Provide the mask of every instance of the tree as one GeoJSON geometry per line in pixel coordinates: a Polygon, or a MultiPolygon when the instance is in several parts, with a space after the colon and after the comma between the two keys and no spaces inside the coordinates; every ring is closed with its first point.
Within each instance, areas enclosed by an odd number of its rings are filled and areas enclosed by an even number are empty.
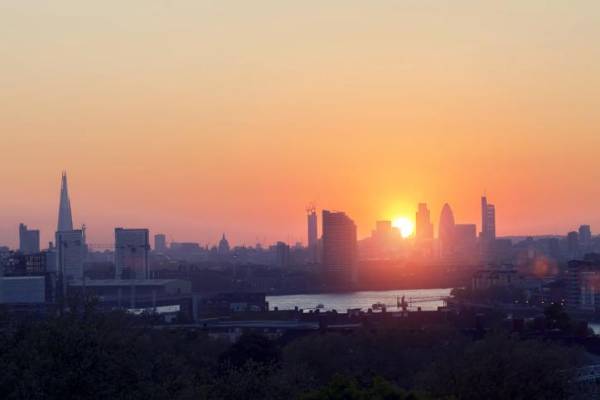
{"type": "Polygon", "coordinates": [[[391,384],[383,378],[377,377],[365,386],[359,384],[357,380],[348,378],[337,374],[328,384],[320,389],[300,397],[301,400],[418,400],[423,398],[411,393],[407,393],[391,384]]]}
{"type": "Polygon", "coordinates": [[[486,399],[490,400],[517,399],[564,399],[568,397],[568,370],[577,364],[578,353],[550,343],[530,340],[522,341],[502,335],[495,335],[476,342],[466,347],[462,353],[450,348],[445,357],[439,358],[430,369],[423,373],[425,377],[422,386],[429,389],[433,395],[441,397],[453,396],[458,399],[473,400],[486,399]]]}
{"type": "Polygon", "coordinates": [[[559,329],[564,332],[569,332],[572,328],[571,320],[569,316],[564,309],[560,304],[555,303],[550,305],[545,308],[544,313],[549,329],[559,329]]]}
{"type": "Polygon", "coordinates": [[[229,363],[236,367],[242,367],[249,361],[265,364],[278,363],[281,357],[280,350],[275,343],[262,335],[250,333],[242,335],[238,341],[228,350],[222,355],[221,360],[224,362],[229,363]]]}

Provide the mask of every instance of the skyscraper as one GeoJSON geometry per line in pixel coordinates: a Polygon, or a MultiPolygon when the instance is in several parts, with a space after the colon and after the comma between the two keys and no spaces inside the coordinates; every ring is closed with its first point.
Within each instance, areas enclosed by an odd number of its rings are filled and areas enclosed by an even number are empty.
{"type": "Polygon", "coordinates": [[[416,214],[416,231],[415,233],[417,241],[420,242],[431,241],[434,236],[434,232],[433,225],[430,218],[430,212],[428,208],[426,203],[418,203],[418,210],[416,214]]]}
{"type": "Polygon", "coordinates": [[[324,270],[329,280],[338,283],[351,282],[356,281],[357,247],[357,229],[354,221],[342,212],[331,212],[323,209],[322,216],[322,230],[323,252],[322,260],[324,270]]]}
{"type": "Polygon", "coordinates": [[[581,251],[586,252],[587,252],[591,251],[592,239],[592,234],[590,225],[581,225],[579,228],[579,244],[581,251]]]}
{"type": "Polygon", "coordinates": [[[290,266],[290,246],[284,242],[278,241],[275,246],[276,254],[276,266],[284,268],[290,266]]]}
{"type": "Polygon", "coordinates": [[[57,231],[55,235],[56,247],[55,251],[57,272],[62,279],[64,293],[66,281],[74,279],[82,279],[84,275],[83,266],[87,249],[85,241],[85,232],[83,229],[74,231],[70,200],[68,191],[67,178],[66,172],[62,172],[60,202],[58,216],[57,231]]]}
{"type": "Polygon", "coordinates": [[[567,234],[567,254],[569,258],[574,259],[579,257],[580,249],[580,240],[579,235],[577,231],[572,231],[567,234]]]}
{"type": "Polygon", "coordinates": [[[439,237],[440,255],[442,257],[446,257],[452,254],[454,249],[455,229],[455,221],[453,213],[448,203],[443,206],[440,218],[439,226],[438,239],[439,237]]]}
{"type": "Polygon", "coordinates": [[[318,223],[316,210],[313,206],[307,207],[307,220],[308,246],[310,262],[314,263],[318,263],[318,223]]]}
{"type": "Polygon", "coordinates": [[[493,256],[496,237],[496,230],[495,207],[493,204],[489,204],[486,196],[482,196],[481,201],[482,227],[480,238],[481,252],[482,256],[488,259],[493,256]]]}
{"type": "Polygon", "coordinates": [[[218,249],[218,254],[221,256],[229,255],[230,247],[228,240],[226,238],[224,232],[220,241],[219,240],[218,249]]]}
{"type": "Polygon", "coordinates": [[[485,195],[481,199],[482,224],[482,228],[481,235],[482,239],[489,242],[493,241],[496,237],[496,228],[495,207],[493,204],[489,204],[485,195]]]}
{"type": "Polygon", "coordinates": [[[166,236],[163,234],[156,234],[154,237],[154,250],[159,253],[164,253],[167,249],[166,240],[166,236]]]}
{"type": "Polygon", "coordinates": [[[26,225],[21,223],[19,226],[19,251],[26,255],[37,253],[40,251],[40,234],[39,230],[29,230],[26,225]]]}
{"type": "Polygon", "coordinates": [[[148,254],[150,246],[149,243],[149,229],[133,229],[115,228],[115,266],[117,279],[149,279],[149,265],[148,254]]]}
{"type": "Polygon", "coordinates": [[[58,218],[57,231],[73,231],[73,222],[72,217],[71,206],[68,191],[66,171],[62,173],[61,187],[60,200],[58,218]]]}

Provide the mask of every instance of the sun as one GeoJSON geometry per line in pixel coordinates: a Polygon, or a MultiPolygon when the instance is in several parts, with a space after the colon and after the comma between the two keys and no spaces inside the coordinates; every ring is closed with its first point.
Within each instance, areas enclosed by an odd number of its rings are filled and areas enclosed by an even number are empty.
{"type": "Polygon", "coordinates": [[[404,238],[411,236],[414,230],[414,223],[409,218],[403,217],[399,217],[394,219],[392,223],[393,227],[399,229],[401,236],[404,238]]]}

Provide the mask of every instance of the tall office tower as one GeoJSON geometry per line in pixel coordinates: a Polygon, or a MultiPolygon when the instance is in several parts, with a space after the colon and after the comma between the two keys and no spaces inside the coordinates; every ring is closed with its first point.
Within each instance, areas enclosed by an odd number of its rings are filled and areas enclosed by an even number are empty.
{"type": "Polygon", "coordinates": [[[482,227],[480,238],[481,252],[483,257],[489,259],[494,253],[494,249],[496,237],[495,209],[494,205],[488,203],[486,196],[482,196],[481,201],[482,227]]]}
{"type": "Polygon", "coordinates": [[[85,257],[86,248],[85,241],[85,235],[83,230],[56,231],[56,249],[55,247],[57,272],[62,277],[64,282],[74,279],[82,279],[84,273],[83,268],[85,257]]]}
{"type": "Polygon", "coordinates": [[[149,229],[133,229],[115,228],[115,273],[117,279],[149,279],[149,264],[148,255],[150,246],[149,243],[149,229]]]}
{"type": "Polygon", "coordinates": [[[154,250],[159,253],[163,253],[166,252],[167,248],[166,241],[166,235],[162,234],[156,234],[154,237],[154,250]]]}
{"type": "Polygon", "coordinates": [[[26,225],[21,223],[19,226],[19,251],[24,254],[28,255],[40,252],[40,234],[39,230],[29,230],[26,225]]]}
{"type": "Polygon", "coordinates": [[[284,268],[290,266],[290,246],[283,242],[280,241],[276,243],[276,263],[278,267],[284,268]]]}
{"type": "Polygon", "coordinates": [[[591,251],[592,243],[592,234],[590,225],[581,225],[579,228],[579,245],[581,250],[585,252],[587,252],[591,251]]]}
{"type": "Polygon", "coordinates": [[[66,171],[62,173],[61,188],[60,199],[58,219],[57,230],[58,232],[65,231],[73,231],[73,226],[72,215],[70,201],[68,192],[66,171]]]}
{"type": "Polygon", "coordinates": [[[434,234],[433,224],[431,223],[430,216],[430,212],[428,208],[426,203],[418,203],[418,210],[416,214],[416,231],[415,233],[417,241],[423,242],[433,240],[434,234]]]}
{"type": "Polygon", "coordinates": [[[580,240],[578,232],[574,231],[567,233],[567,254],[569,258],[574,259],[579,257],[580,249],[580,240]]]}
{"type": "Polygon", "coordinates": [[[484,195],[481,199],[482,225],[482,229],[481,234],[482,239],[489,241],[493,241],[496,237],[496,229],[495,206],[487,202],[487,199],[484,195]]]}
{"type": "Polygon", "coordinates": [[[357,229],[354,221],[342,212],[331,212],[323,209],[322,214],[322,239],[323,251],[322,260],[323,268],[329,280],[333,280],[337,283],[342,283],[350,281],[355,283],[357,276],[357,229]]]}
{"type": "Polygon", "coordinates": [[[440,248],[440,257],[446,257],[452,254],[454,249],[455,221],[453,213],[448,203],[443,206],[440,218],[439,227],[439,231],[438,235],[440,248]]]}
{"type": "Polygon", "coordinates": [[[308,206],[306,212],[307,210],[307,219],[308,247],[310,262],[314,263],[318,263],[318,223],[317,214],[314,206],[308,206]]]}

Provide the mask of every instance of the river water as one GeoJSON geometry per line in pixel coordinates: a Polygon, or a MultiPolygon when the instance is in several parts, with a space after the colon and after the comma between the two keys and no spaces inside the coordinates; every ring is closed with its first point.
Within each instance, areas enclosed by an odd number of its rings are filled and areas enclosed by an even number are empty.
{"type": "Polygon", "coordinates": [[[400,290],[376,291],[363,291],[343,293],[308,294],[294,295],[287,295],[267,296],[267,300],[272,311],[276,307],[280,310],[289,310],[297,307],[304,310],[315,309],[319,304],[323,305],[322,311],[336,310],[339,312],[345,312],[349,309],[361,308],[364,312],[377,303],[382,303],[386,305],[388,311],[393,311],[397,310],[397,300],[405,295],[405,301],[409,303],[409,309],[416,310],[418,306],[423,310],[435,310],[439,307],[444,305],[443,298],[449,296],[451,289],[441,289],[422,289],[400,290]]]}

